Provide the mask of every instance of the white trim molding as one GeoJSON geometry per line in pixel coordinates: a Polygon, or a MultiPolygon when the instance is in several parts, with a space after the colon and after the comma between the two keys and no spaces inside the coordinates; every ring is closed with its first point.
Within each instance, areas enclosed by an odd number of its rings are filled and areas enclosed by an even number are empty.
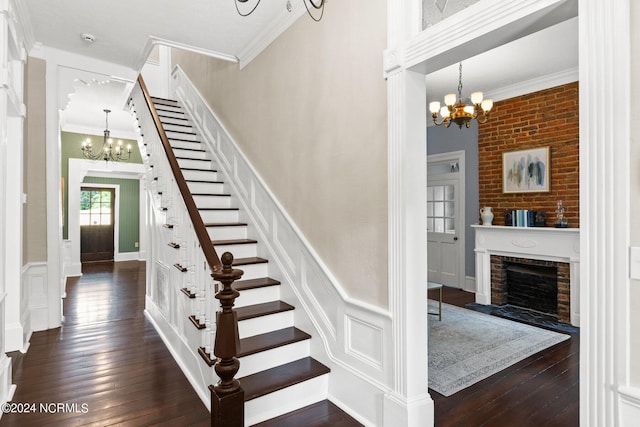
{"type": "Polygon", "coordinates": [[[620,387],[618,391],[619,401],[619,427],[633,427],[637,425],[640,418],[640,388],[636,387],[620,387]]]}
{"type": "MultiPolygon", "coordinates": [[[[68,203],[68,215],[69,219],[68,226],[68,239],[65,243],[65,249],[68,245],[68,255],[65,250],[65,260],[64,271],[69,275],[81,275],[79,209],[81,187],[97,187],[114,188],[116,192],[115,220],[114,233],[114,261],[137,260],[140,256],[138,252],[124,253],[119,253],[119,185],[83,183],[85,176],[92,176],[112,178],[139,179],[145,172],[143,164],[111,162],[107,164],[102,161],[92,161],[84,159],[71,159],[69,161],[68,174],[68,186],[69,190],[68,203]]],[[[143,233],[143,223],[146,212],[140,212],[140,232],[143,233]]],[[[141,199],[146,196],[140,194],[141,199]]]]}
{"type": "Polygon", "coordinates": [[[618,389],[628,385],[630,372],[629,353],[630,330],[629,321],[630,282],[628,253],[630,230],[630,164],[629,160],[631,133],[630,26],[630,0],[612,0],[604,3],[599,0],[581,0],[579,13],[580,173],[581,282],[580,395],[580,423],[582,427],[618,425],[619,401],[618,389]]]}

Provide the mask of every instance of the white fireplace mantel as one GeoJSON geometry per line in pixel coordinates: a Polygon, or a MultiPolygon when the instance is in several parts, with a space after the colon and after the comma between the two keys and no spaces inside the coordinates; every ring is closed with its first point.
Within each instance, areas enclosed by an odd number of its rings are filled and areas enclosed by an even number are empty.
{"type": "Polygon", "coordinates": [[[573,326],[579,326],[580,314],[579,305],[580,267],[580,230],[576,228],[523,227],[472,225],[476,234],[475,242],[476,264],[476,302],[480,304],[491,304],[491,255],[495,255],[570,263],[570,300],[571,322],[573,326]]]}

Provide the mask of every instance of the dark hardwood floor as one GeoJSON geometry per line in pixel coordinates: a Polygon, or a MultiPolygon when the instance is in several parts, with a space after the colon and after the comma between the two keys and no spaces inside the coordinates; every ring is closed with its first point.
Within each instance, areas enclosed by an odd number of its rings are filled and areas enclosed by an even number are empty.
{"type": "MultiPolygon", "coordinates": [[[[145,263],[132,262],[84,264],[82,277],[69,279],[63,311],[65,316],[63,327],[57,329],[33,333],[28,353],[11,352],[16,392],[12,402],[35,404],[35,413],[7,413],[0,418],[0,426],[105,426],[109,425],[138,426],[160,425],[167,426],[209,426],[210,416],[144,314],[145,263]],[[62,408],[51,404],[68,404],[62,408]]],[[[436,427],[453,426],[553,426],[570,427],[579,425],[579,334],[573,334],[571,339],[530,357],[448,398],[430,390],[435,403],[435,423],[436,427]]],[[[443,291],[443,302],[460,306],[473,301],[473,294],[445,287],[443,291]]]]}
{"type": "MultiPolygon", "coordinates": [[[[434,391],[430,390],[435,406],[435,427],[456,426],[472,427],[477,426],[494,426],[498,427],[511,426],[549,426],[568,427],[579,426],[579,334],[571,334],[571,338],[548,349],[534,355],[480,382],[449,397],[445,397],[434,391]]],[[[450,288],[443,288],[443,301],[453,305],[462,306],[475,300],[473,294],[450,288]]],[[[438,295],[434,293],[429,296],[434,298],[438,295]]]]}
{"type": "Polygon", "coordinates": [[[144,317],[145,264],[137,261],[84,264],[82,277],[69,279],[63,307],[64,321],[62,328],[34,333],[27,354],[11,353],[14,383],[18,386],[12,402],[30,404],[35,413],[9,413],[2,416],[0,426],[106,426],[110,425],[131,426],[210,426],[210,415],[152,326],[144,317]],[[58,402],[67,406],[58,407],[58,402]]]}

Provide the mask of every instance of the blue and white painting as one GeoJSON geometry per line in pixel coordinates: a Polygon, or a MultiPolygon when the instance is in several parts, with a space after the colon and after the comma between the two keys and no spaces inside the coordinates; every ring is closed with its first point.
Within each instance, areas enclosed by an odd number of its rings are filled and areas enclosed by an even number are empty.
{"type": "Polygon", "coordinates": [[[549,185],[549,147],[530,149],[503,153],[503,193],[529,192],[546,192],[550,190],[549,185]]]}

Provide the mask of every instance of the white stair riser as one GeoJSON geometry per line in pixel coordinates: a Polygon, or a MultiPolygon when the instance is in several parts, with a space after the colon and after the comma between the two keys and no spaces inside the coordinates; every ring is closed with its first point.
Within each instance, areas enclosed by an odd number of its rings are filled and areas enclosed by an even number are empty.
{"type": "Polygon", "coordinates": [[[179,111],[169,111],[165,109],[161,111],[159,109],[157,112],[159,116],[162,116],[160,121],[166,120],[167,117],[184,118],[186,118],[185,114],[179,111]]]}
{"type": "Polygon", "coordinates": [[[194,195],[193,198],[197,207],[200,208],[226,208],[231,207],[231,196],[204,196],[194,195]]]}
{"type": "Polygon", "coordinates": [[[199,212],[204,223],[234,222],[238,221],[239,215],[239,210],[200,210],[199,212]]]}
{"type": "Polygon", "coordinates": [[[189,133],[193,132],[193,128],[187,123],[187,124],[183,123],[179,124],[166,123],[162,125],[166,133],[167,132],[172,131],[181,132],[185,132],[189,133]]]}
{"type": "Polygon", "coordinates": [[[249,401],[245,402],[245,426],[249,426],[300,408],[320,401],[326,399],[328,394],[328,375],[326,374],[283,389],[249,401]]]}
{"type": "Polygon", "coordinates": [[[240,368],[235,377],[238,378],[258,372],[276,367],[286,363],[292,362],[309,356],[310,352],[310,339],[279,347],[239,358],[240,364],[240,368]]]}
{"type": "Polygon", "coordinates": [[[192,194],[193,193],[216,194],[220,194],[224,192],[224,184],[220,183],[204,182],[187,182],[189,188],[192,194]]]}
{"type": "MultiPolygon", "coordinates": [[[[268,277],[268,263],[260,263],[258,264],[251,264],[233,267],[236,268],[241,269],[244,273],[241,280],[259,279],[258,278],[268,277]]],[[[220,257],[223,254],[219,254],[220,257]]]]}
{"type": "Polygon", "coordinates": [[[226,227],[222,226],[220,227],[208,227],[207,230],[209,235],[212,240],[241,239],[246,238],[247,236],[247,226],[230,226],[226,227]]]}
{"type": "Polygon", "coordinates": [[[240,297],[235,300],[235,308],[274,301],[278,301],[280,298],[280,286],[276,285],[277,286],[270,286],[247,290],[240,291],[240,297]]]}
{"type": "Polygon", "coordinates": [[[170,139],[169,142],[170,142],[170,146],[175,149],[178,148],[197,149],[201,149],[204,147],[203,146],[200,142],[188,141],[174,140],[170,139]]]}
{"type": "Polygon", "coordinates": [[[185,157],[195,159],[207,159],[208,161],[208,156],[206,152],[202,151],[187,150],[176,148],[173,149],[173,150],[176,157],[185,157]]]}
{"type": "Polygon", "coordinates": [[[169,139],[175,139],[189,141],[196,141],[198,140],[196,135],[194,134],[188,133],[184,133],[172,131],[165,131],[166,134],[169,139]]]}
{"type": "Polygon", "coordinates": [[[218,176],[217,172],[211,171],[189,170],[182,170],[183,175],[186,180],[190,180],[213,181],[217,181],[218,176]]]}
{"type": "Polygon", "coordinates": [[[215,245],[216,252],[219,254],[222,254],[226,252],[229,252],[233,254],[235,258],[242,258],[253,257],[257,256],[257,244],[238,244],[236,245],[215,245]]]}
{"type": "MultiPolygon", "coordinates": [[[[155,104],[155,106],[159,115],[167,115],[170,113],[182,113],[183,111],[179,105],[175,105],[155,104]]],[[[181,115],[184,116],[184,114],[181,115]]]]}
{"type": "Polygon", "coordinates": [[[239,328],[239,336],[241,339],[251,336],[265,333],[280,329],[291,327],[293,326],[293,310],[289,310],[289,311],[277,313],[265,316],[244,320],[238,322],[239,328]]]}
{"type": "Polygon", "coordinates": [[[178,164],[180,168],[206,169],[212,169],[212,164],[211,160],[200,160],[182,159],[178,159],[178,164]]]}
{"type": "Polygon", "coordinates": [[[173,124],[184,125],[190,125],[189,120],[185,120],[186,117],[182,114],[169,113],[165,112],[160,112],[159,114],[161,122],[163,123],[163,127],[167,125],[173,124]]]}

